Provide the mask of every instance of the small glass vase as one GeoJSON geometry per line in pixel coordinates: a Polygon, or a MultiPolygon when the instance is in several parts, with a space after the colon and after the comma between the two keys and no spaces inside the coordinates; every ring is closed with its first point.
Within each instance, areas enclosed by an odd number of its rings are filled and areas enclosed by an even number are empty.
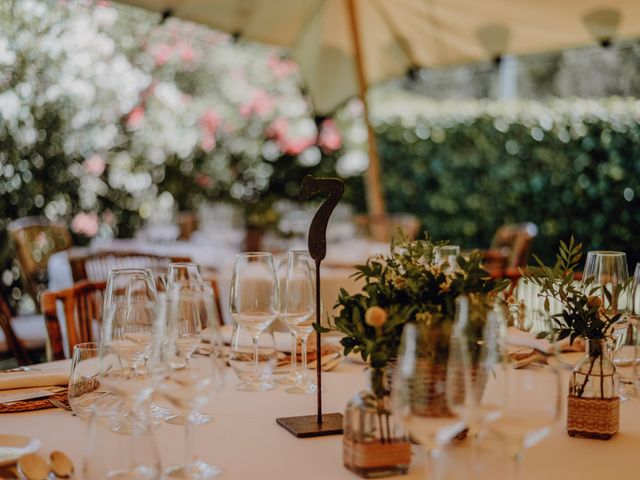
{"type": "MultiPolygon", "coordinates": [[[[411,458],[411,446],[407,435],[399,419],[391,413],[389,392],[386,388],[383,395],[376,395],[372,389],[368,388],[360,392],[348,403],[344,417],[343,448],[343,460],[345,467],[364,478],[377,478],[398,475],[407,473],[411,458]]],[[[386,381],[387,375],[382,373],[380,377],[386,381]]]]}
{"type": "Polygon", "coordinates": [[[574,368],[570,378],[567,415],[567,428],[569,436],[600,439],[609,439],[618,431],[619,423],[619,412],[618,381],[616,370],[610,358],[610,352],[605,339],[599,340],[587,340],[585,356],[574,368]]]}

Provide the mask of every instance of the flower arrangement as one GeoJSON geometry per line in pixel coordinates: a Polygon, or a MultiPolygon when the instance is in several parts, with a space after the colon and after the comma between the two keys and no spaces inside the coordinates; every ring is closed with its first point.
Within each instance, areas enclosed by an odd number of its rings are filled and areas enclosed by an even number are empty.
{"type": "MultiPolygon", "coordinates": [[[[420,322],[449,332],[454,320],[455,299],[460,295],[467,294],[479,300],[486,308],[490,308],[490,300],[508,285],[508,281],[492,279],[481,266],[481,255],[477,252],[471,253],[468,257],[458,256],[456,268],[446,263],[434,265],[434,252],[438,244],[432,242],[427,236],[426,240],[409,241],[402,239],[392,244],[391,253],[387,256],[373,256],[363,265],[356,266],[355,279],[363,279],[365,283],[362,293],[351,295],[342,289],[336,306],[341,307],[338,315],[333,320],[332,328],[344,334],[341,342],[346,356],[351,352],[359,352],[365,361],[370,361],[372,372],[372,390],[378,398],[389,393],[384,381],[384,369],[397,354],[404,325],[408,322],[420,322]]],[[[481,335],[483,327],[481,316],[473,317],[470,326],[477,339],[481,335]]],[[[448,355],[448,342],[435,348],[435,353],[444,365],[448,355]]]]}
{"type": "MultiPolygon", "coordinates": [[[[572,236],[568,243],[561,241],[554,267],[546,266],[538,257],[534,255],[537,266],[528,267],[526,272],[523,272],[524,278],[540,288],[539,296],[544,298],[544,308],[547,313],[550,309],[550,299],[556,299],[562,306],[562,311],[551,316],[552,325],[549,330],[538,334],[540,338],[548,338],[552,341],[559,341],[568,337],[571,345],[579,337],[592,342],[588,352],[590,365],[582,381],[571,385],[570,394],[579,397],[583,396],[589,378],[598,360],[602,363],[605,353],[597,342],[610,339],[615,323],[621,319],[622,313],[617,311],[607,311],[605,304],[614,304],[613,299],[618,297],[626,287],[626,284],[618,284],[611,291],[599,285],[593,286],[593,278],[584,279],[579,285],[574,274],[582,256],[582,243],[577,243],[572,236]]],[[[600,396],[604,395],[604,390],[600,388],[600,396]]]]}

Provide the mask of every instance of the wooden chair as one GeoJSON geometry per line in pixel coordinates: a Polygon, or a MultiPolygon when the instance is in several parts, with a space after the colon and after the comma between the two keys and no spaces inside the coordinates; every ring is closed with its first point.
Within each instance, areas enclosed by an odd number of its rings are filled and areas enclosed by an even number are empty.
{"type": "Polygon", "coordinates": [[[0,328],[4,336],[4,342],[0,342],[1,343],[5,343],[4,348],[13,355],[20,365],[28,365],[32,363],[25,347],[14,331],[12,324],[12,318],[13,316],[8,303],[2,294],[0,297],[0,328]]]}
{"type": "Polygon", "coordinates": [[[148,268],[154,271],[166,271],[170,263],[177,262],[189,262],[192,260],[187,257],[172,257],[160,255],[130,251],[107,251],[91,252],[87,253],[86,250],[71,250],[68,257],[74,283],[82,280],[101,281],[106,281],[110,270],[116,268],[148,268]]]}
{"type": "Polygon", "coordinates": [[[10,223],[7,229],[10,237],[15,244],[17,259],[24,276],[24,284],[27,291],[38,305],[38,295],[45,289],[48,282],[47,271],[47,264],[50,257],[56,252],[70,248],[73,243],[68,229],[65,225],[53,223],[43,217],[26,217],[10,223]]]}
{"type": "Polygon", "coordinates": [[[521,223],[519,224],[507,224],[500,227],[496,232],[492,241],[490,249],[484,252],[484,266],[493,277],[497,277],[510,278],[515,281],[519,278],[519,267],[525,267],[526,265],[531,244],[536,236],[538,230],[536,225],[532,223],[521,223]]]}
{"type": "Polygon", "coordinates": [[[49,338],[52,360],[65,359],[62,331],[60,324],[61,320],[58,316],[57,304],[61,301],[66,331],[68,351],[72,352],[75,345],[79,343],[95,341],[94,329],[96,324],[100,326],[102,319],[102,307],[103,293],[106,286],[106,281],[93,282],[84,280],[67,289],[56,291],[44,291],[41,296],[41,305],[49,338]]]}
{"type": "MultiPolygon", "coordinates": [[[[105,281],[94,282],[86,280],[76,283],[73,287],[58,291],[46,291],[42,293],[41,298],[42,309],[49,338],[52,360],[65,359],[63,338],[60,322],[64,320],[66,328],[68,352],[72,352],[75,344],[96,341],[95,328],[102,325],[102,316],[103,296],[106,285],[105,281]],[[62,305],[62,310],[64,314],[64,319],[59,318],[57,305],[59,301],[62,305]]],[[[210,280],[214,291],[219,323],[222,323],[218,288],[215,280],[210,280]]]]}

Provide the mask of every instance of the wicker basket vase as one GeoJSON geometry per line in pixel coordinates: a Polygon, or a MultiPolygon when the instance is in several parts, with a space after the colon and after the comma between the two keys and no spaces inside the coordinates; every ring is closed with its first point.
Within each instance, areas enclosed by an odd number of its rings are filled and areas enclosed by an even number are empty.
{"type": "Polygon", "coordinates": [[[567,412],[567,431],[570,436],[577,437],[607,440],[617,433],[619,426],[619,404],[617,375],[614,366],[609,357],[609,350],[604,340],[587,340],[585,355],[581,361],[574,367],[570,381],[567,412]]]}

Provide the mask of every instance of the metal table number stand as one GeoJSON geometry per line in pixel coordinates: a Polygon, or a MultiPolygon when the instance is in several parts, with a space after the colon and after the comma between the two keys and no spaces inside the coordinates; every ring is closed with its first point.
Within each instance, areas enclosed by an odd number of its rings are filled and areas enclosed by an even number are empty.
{"type": "Polygon", "coordinates": [[[309,200],[315,195],[324,193],[329,195],[317,211],[311,223],[308,238],[308,247],[310,255],[315,261],[316,271],[316,327],[317,385],[317,415],[276,418],[276,422],[281,426],[297,437],[302,438],[340,434],[342,433],[343,422],[341,413],[322,413],[322,370],[320,358],[321,354],[321,329],[320,274],[321,261],[326,257],[326,230],[329,219],[334,209],[339,202],[344,192],[344,185],[341,180],[333,178],[318,178],[308,175],[303,180],[301,186],[301,200],[309,200]]]}

